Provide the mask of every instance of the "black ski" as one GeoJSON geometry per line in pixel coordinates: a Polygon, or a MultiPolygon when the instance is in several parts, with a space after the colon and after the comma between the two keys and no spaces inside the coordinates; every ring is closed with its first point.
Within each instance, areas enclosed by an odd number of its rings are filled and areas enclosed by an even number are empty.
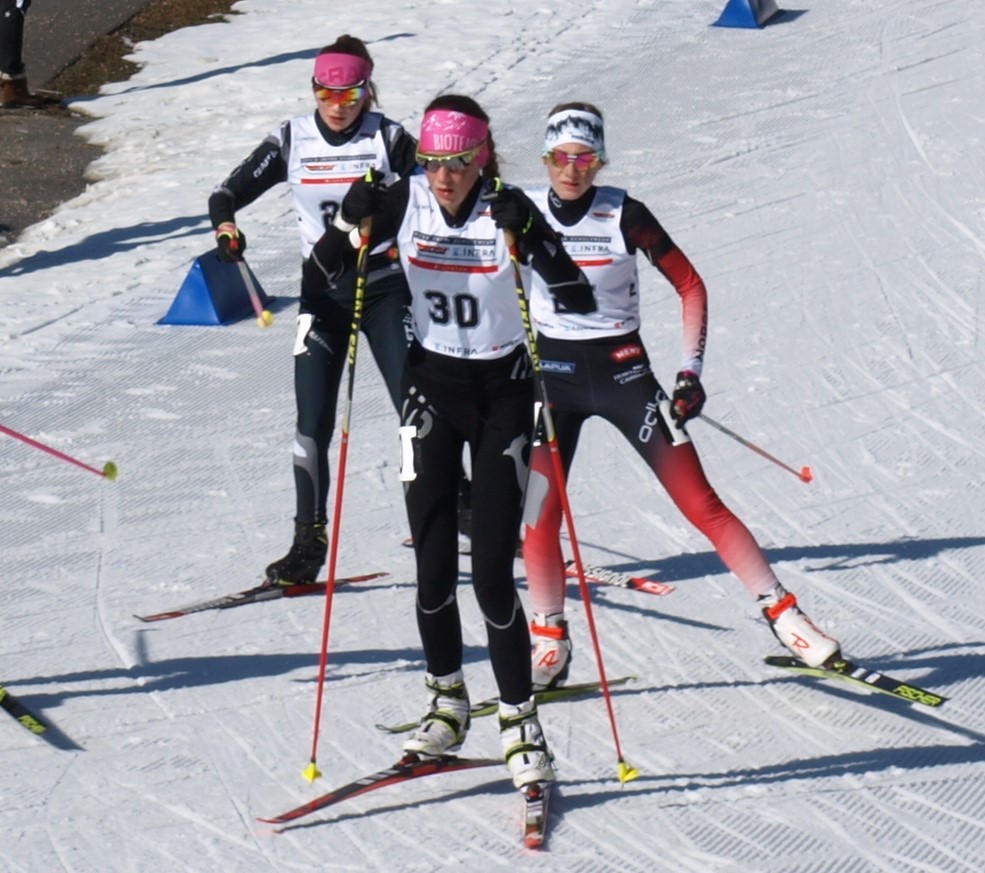
{"type": "Polygon", "coordinates": [[[948,698],[935,693],[864,667],[844,658],[837,658],[820,667],[811,667],[798,658],[790,656],[767,656],[764,660],[769,665],[807,676],[824,679],[834,679],[846,682],[857,687],[886,694],[911,703],[917,703],[930,707],[940,707],[948,698]]]}
{"type": "Polygon", "coordinates": [[[552,788],[552,783],[536,783],[522,790],[523,804],[523,841],[525,846],[529,848],[541,848],[545,844],[548,822],[548,809],[552,788]]]}
{"type": "Polygon", "coordinates": [[[505,766],[501,758],[467,758],[452,756],[445,756],[437,758],[419,758],[414,755],[407,755],[392,766],[360,778],[330,791],[289,811],[273,817],[259,817],[259,821],[274,824],[285,824],[347,799],[398,783],[439,773],[493,766],[505,766]]]}
{"type": "MultiPolygon", "coordinates": [[[[201,601],[166,611],[148,615],[135,615],[136,618],[144,622],[154,622],[181,617],[200,612],[218,609],[226,609],[275,599],[307,596],[326,593],[326,583],[309,583],[286,586],[261,585],[231,594],[201,601]]],[[[391,575],[385,571],[341,578],[335,581],[336,585],[367,581],[386,577],[391,575]]]]}
{"type": "MultiPolygon", "coordinates": [[[[538,704],[573,698],[592,693],[601,690],[601,681],[578,683],[535,692],[535,697],[538,704]]],[[[498,711],[499,700],[498,696],[488,698],[471,705],[470,713],[472,718],[482,717],[494,714],[498,711]]],[[[418,727],[419,721],[389,725],[377,723],[376,727],[382,731],[393,734],[405,733],[418,727]]],[[[639,678],[636,674],[629,675],[607,680],[609,687],[617,687],[639,678]]]]}
{"type": "Polygon", "coordinates": [[[4,686],[0,685],[0,708],[7,712],[26,729],[36,735],[41,735],[49,731],[49,725],[43,721],[32,712],[22,703],[8,692],[4,686]]]}

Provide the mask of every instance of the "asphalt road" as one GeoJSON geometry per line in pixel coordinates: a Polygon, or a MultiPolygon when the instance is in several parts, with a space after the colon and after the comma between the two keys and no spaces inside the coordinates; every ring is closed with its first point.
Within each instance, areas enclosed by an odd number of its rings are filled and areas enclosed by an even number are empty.
{"type": "MultiPolygon", "coordinates": [[[[85,120],[63,113],[0,110],[0,248],[12,242],[23,229],[49,215],[56,206],[75,196],[85,189],[85,169],[98,155],[98,151],[73,133],[85,120]]],[[[28,12],[25,27],[23,55],[31,89],[42,88],[93,45],[97,38],[109,33],[152,4],[155,0],[34,0],[28,12]]]]}
{"type": "Polygon", "coordinates": [[[23,54],[31,87],[43,87],[91,46],[98,37],[109,33],[152,4],[155,0],[33,0],[26,19],[23,54]]]}

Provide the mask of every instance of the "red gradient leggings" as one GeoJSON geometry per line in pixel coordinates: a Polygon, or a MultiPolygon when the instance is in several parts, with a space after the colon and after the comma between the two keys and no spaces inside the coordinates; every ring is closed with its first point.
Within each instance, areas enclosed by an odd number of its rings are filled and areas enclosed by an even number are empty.
{"type": "MultiPolygon", "coordinates": [[[[755,539],[743,523],[724,504],[706,478],[694,446],[689,439],[674,446],[670,429],[658,411],[660,400],[667,397],[651,372],[648,357],[636,333],[619,337],[582,341],[566,341],[540,337],[539,348],[553,414],[559,450],[566,478],[575,453],[582,425],[594,414],[612,423],[639,453],[683,515],[708,538],[726,567],[735,574],[754,598],[776,586],[777,579],[755,539]]],[[[562,512],[548,444],[542,441],[533,447],[525,520],[524,557],[532,612],[543,614],[563,613],[566,581],[560,539],[562,512]]]]}

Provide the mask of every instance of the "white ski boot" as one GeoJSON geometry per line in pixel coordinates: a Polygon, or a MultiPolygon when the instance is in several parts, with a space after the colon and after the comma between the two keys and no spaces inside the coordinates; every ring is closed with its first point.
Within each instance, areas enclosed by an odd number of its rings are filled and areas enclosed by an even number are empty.
{"type": "Polygon", "coordinates": [[[553,756],[549,753],[539,720],[535,701],[533,697],[520,705],[512,705],[501,702],[499,708],[499,723],[504,756],[511,773],[515,787],[522,790],[527,786],[537,783],[546,783],[554,781],[553,756]]]}
{"type": "Polygon", "coordinates": [[[532,643],[531,658],[533,691],[538,691],[563,686],[568,676],[572,652],[572,646],[568,633],[568,625],[562,613],[548,615],[534,614],[531,625],[532,643]]]}
{"type": "Polygon", "coordinates": [[[429,673],[424,677],[429,693],[428,710],[413,733],[403,744],[403,752],[428,757],[440,757],[458,749],[465,740],[470,724],[470,705],[463,672],[460,670],[446,676],[436,677],[429,673]]]}
{"type": "Polygon", "coordinates": [[[840,643],[820,630],[802,611],[797,604],[796,597],[779,585],[766,594],[759,597],[757,601],[774,634],[781,643],[796,656],[812,667],[820,667],[831,658],[840,654],[840,643]]]}

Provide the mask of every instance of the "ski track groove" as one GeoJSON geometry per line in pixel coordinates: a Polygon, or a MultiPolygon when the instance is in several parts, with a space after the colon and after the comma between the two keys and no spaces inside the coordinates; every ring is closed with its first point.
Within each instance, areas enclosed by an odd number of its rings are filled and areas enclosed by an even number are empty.
{"type": "MultiPolygon", "coordinates": [[[[252,845],[258,853],[269,861],[270,854],[265,843],[257,838],[255,816],[250,814],[247,809],[247,805],[238,799],[238,792],[233,787],[225,774],[225,769],[209,751],[209,746],[203,746],[202,753],[207,759],[213,772],[222,786],[231,808],[235,810],[252,845]]],[[[251,762],[256,763],[256,759],[249,749],[240,740],[238,735],[233,734],[225,723],[220,719],[210,719],[210,724],[217,724],[226,736],[236,744],[246,755],[251,762]]]]}
{"type": "MultiPolygon", "coordinates": [[[[903,799],[911,803],[915,808],[915,816],[924,825],[929,814],[941,825],[953,819],[978,832],[977,844],[981,846],[985,840],[985,830],[979,817],[963,814],[949,806],[933,802],[926,797],[920,795],[904,786],[899,786],[894,790],[903,799]]],[[[974,871],[980,868],[973,866],[973,860],[940,840],[934,844],[953,861],[962,865],[963,870],[974,871]]],[[[980,861],[985,856],[985,852],[980,849],[975,853],[980,861]]],[[[980,788],[974,793],[981,794],[980,788]]]]}
{"type": "Polygon", "coordinates": [[[47,836],[48,844],[62,868],[67,873],[73,869],[73,865],[67,864],[63,857],[63,850],[58,846],[61,821],[55,821],[55,815],[53,807],[58,798],[59,790],[64,783],[71,767],[74,762],[74,757],[61,772],[55,782],[48,791],[44,802],[45,812],[44,828],[47,836]]]}
{"type": "MultiPolygon", "coordinates": [[[[104,592],[104,556],[108,543],[115,539],[118,517],[117,493],[114,491],[107,496],[105,492],[100,495],[100,518],[101,526],[98,551],[96,558],[94,574],[95,578],[93,597],[97,625],[104,640],[115,658],[126,671],[133,670],[134,663],[124,645],[112,630],[112,621],[109,615],[104,592]]],[[[116,483],[102,483],[114,487],[116,483]]]]}

